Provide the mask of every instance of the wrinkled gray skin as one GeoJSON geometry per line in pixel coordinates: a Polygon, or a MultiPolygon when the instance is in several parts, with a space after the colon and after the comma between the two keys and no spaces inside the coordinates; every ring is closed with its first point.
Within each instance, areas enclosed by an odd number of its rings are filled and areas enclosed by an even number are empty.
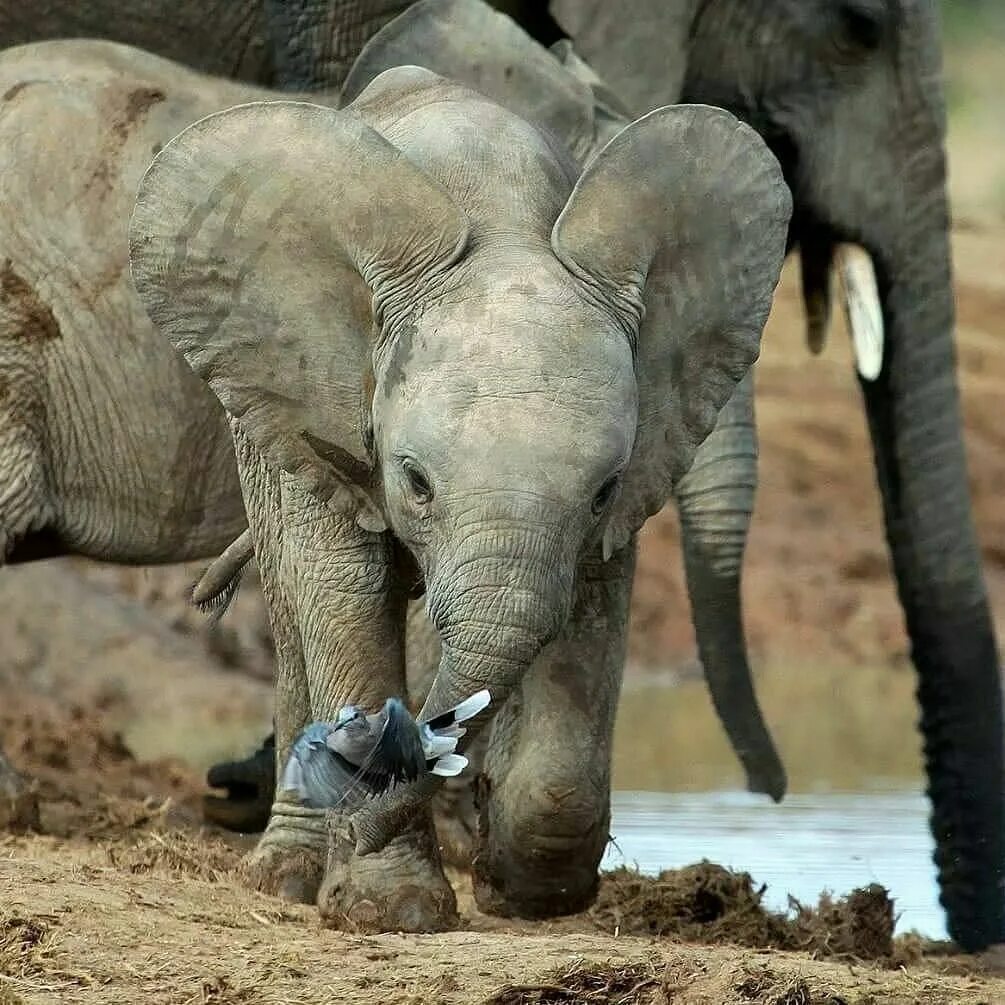
{"type": "MultiPolygon", "coordinates": [[[[6,50],[0,56],[0,463],[0,565],[69,553],[130,564],[182,561],[218,553],[246,524],[229,429],[218,401],[155,332],[129,281],[126,226],[136,186],[154,152],[183,126],[214,109],[268,93],[242,84],[194,76],[177,90],[175,64],[149,58],[137,69],[134,51],[103,43],[84,50],[76,43],[55,42],[6,50]]],[[[17,794],[13,810],[0,817],[11,829],[38,826],[37,805],[6,761],[0,758],[0,789],[17,794]]]]}
{"type": "MultiPolygon", "coordinates": [[[[636,0],[631,12],[602,0],[554,0],[551,11],[574,38],[577,50],[638,113],[671,100],[706,101],[729,109],[760,131],[782,162],[796,204],[789,243],[801,252],[812,342],[829,305],[829,264],[835,242],[852,241],[868,250],[876,269],[886,331],[885,359],[877,381],[861,381],[893,565],[918,677],[918,696],[942,901],[951,935],[971,951],[1005,939],[1005,808],[1000,667],[972,516],[955,370],[954,323],[945,160],[945,118],[937,5],[927,0],[636,0]]],[[[737,480],[751,476],[741,464],[737,480]]]]}
{"type": "Polygon", "coordinates": [[[216,76],[285,89],[309,90],[338,86],[367,38],[406,5],[400,0],[154,0],[47,0],[38,4],[5,3],[0,9],[0,48],[59,38],[99,38],[131,45],[216,76]]]}
{"type": "MultiPolygon", "coordinates": [[[[403,689],[405,601],[421,576],[442,656],[421,716],[429,717],[487,686],[493,704],[472,723],[466,742],[495,713],[476,866],[477,899],[489,910],[535,916],[573,911],[591,901],[607,836],[611,731],[623,660],[636,530],[663,505],[754,359],[783,256],[790,200],[776,163],[756,135],[719,110],[691,106],[664,110],[623,130],[582,176],[557,142],[489,100],[417,68],[382,73],[343,113],[290,102],[231,109],[187,129],[159,154],[141,185],[131,227],[132,279],[153,320],[220,398],[232,419],[238,464],[277,649],[277,750],[281,759],[308,720],[328,720],[346,703],[372,708],[403,689]]],[[[263,888],[303,897],[314,894],[326,919],[374,928],[436,929],[456,923],[455,900],[442,872],[428,816],[431,779],[400,791],[398,823],[378,851],[337,810],[325,819],[280,795],[249,870],[263,888]]]]}
{"type": "MultiPolygon", "coordinates": [[[[673,493],[682,519],[686,566],[697,633],[709,687],[724,726],[746,770],[749,789],[781,798],[785,787],[785,773],[759,710],[745,653],[740,614],[740,564],[756,483],[756,443],[753,427],[752,374],[740,383],[709,438],[699,448],[692,470],[678,481],[673,493]]],[[[567,40],[546,51],[510,19],[477,0],[421,0],[382,29],[367,43],[344,83],[343,100],[350,101],[382,70],[411,61],[468,85],[548,129],[584,165],[632,119],[606,84],[570,50],[567,40]]],[[[474,815],[456,812],[474,806],[460,779],[440,798],[454,807],[437,822],[445,853],[457,864],[470,859],[471,836],[475,833],[474,815]]],[[[417,608],[410,617],[409,656],[410,684],[430,679],[439,659],[434,632],[421,628],[422,612],[417,608]]]]}

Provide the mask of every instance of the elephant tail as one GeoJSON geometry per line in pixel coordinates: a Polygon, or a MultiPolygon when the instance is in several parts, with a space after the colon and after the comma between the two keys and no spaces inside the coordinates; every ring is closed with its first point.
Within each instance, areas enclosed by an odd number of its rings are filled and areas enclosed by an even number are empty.
{"type": "Polygon", "coordinates": [[[223,617],[238,591],[244,570],[254,555],[254,551],[250,529],[246,529],[205,571],[192,589],[191,602],[214,622],[223,617]]]}

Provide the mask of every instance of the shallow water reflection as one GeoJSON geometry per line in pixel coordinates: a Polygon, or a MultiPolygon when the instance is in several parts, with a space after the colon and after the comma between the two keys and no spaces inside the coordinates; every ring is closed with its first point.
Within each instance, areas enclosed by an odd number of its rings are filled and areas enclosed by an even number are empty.
{"type": "Polygon", "coordinates": [[[705,859],[750,873],[757,884],[766,883],[765,906],[785,910],[789,893],[804,903],[813,903],[825,888],[838,895],[874,881],[885,885],[895,900],[898,933],[913,930],[932,938],[946,938],[943,916],[938,902],[926,797],[918,793],[795,794],[776,806],[764,797],[732,792],[688,793],[615,792],[613,799],[612,833],[617,843],[609,846],[602,867],[637,866],[643,873],[657,873],[664,868],[679,867],[705,859]]]}

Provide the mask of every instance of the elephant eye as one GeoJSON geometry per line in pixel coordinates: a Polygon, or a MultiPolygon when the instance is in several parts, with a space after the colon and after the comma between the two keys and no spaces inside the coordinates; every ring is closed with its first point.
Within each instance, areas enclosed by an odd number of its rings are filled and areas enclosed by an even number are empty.
{"type": "Polygon", "coordinates": [[[619,475],[614,475],[607,479],[596,494],[592,502],[592,512],[596,515],[600,515],[607,507],[610,503],[613,497],[619,481],[619,475]]]}
{"type": "Polygon", "coordinates": [[[429,502],[432,498],[433,492],[428,477],[414,461],[406,458],[402,460],[402,469],[414,498],[417,503],[424,504],[429,502]]]}
{"type": "Polygon", "coordinates": [[[839,29],[838,46],[843,50],[874,51],[879,48],[887,31],[889,16],[885,0],[845,0],[838,7],[839,29]]]}

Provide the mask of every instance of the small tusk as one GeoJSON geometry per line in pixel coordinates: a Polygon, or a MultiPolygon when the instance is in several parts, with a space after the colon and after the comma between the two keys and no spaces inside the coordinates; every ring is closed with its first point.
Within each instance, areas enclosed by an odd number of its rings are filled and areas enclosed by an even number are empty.
{"type": "Polygon", "coordinates": [[[870,257],[866,251],[857,245],[845,244],[838,247],[836,257],[840,277],[846,318],[851,332],[857,369],[863,379],[873,381],[877,379],[882,369],[884,354],[884,323],[874,268],[870,257]]]}

